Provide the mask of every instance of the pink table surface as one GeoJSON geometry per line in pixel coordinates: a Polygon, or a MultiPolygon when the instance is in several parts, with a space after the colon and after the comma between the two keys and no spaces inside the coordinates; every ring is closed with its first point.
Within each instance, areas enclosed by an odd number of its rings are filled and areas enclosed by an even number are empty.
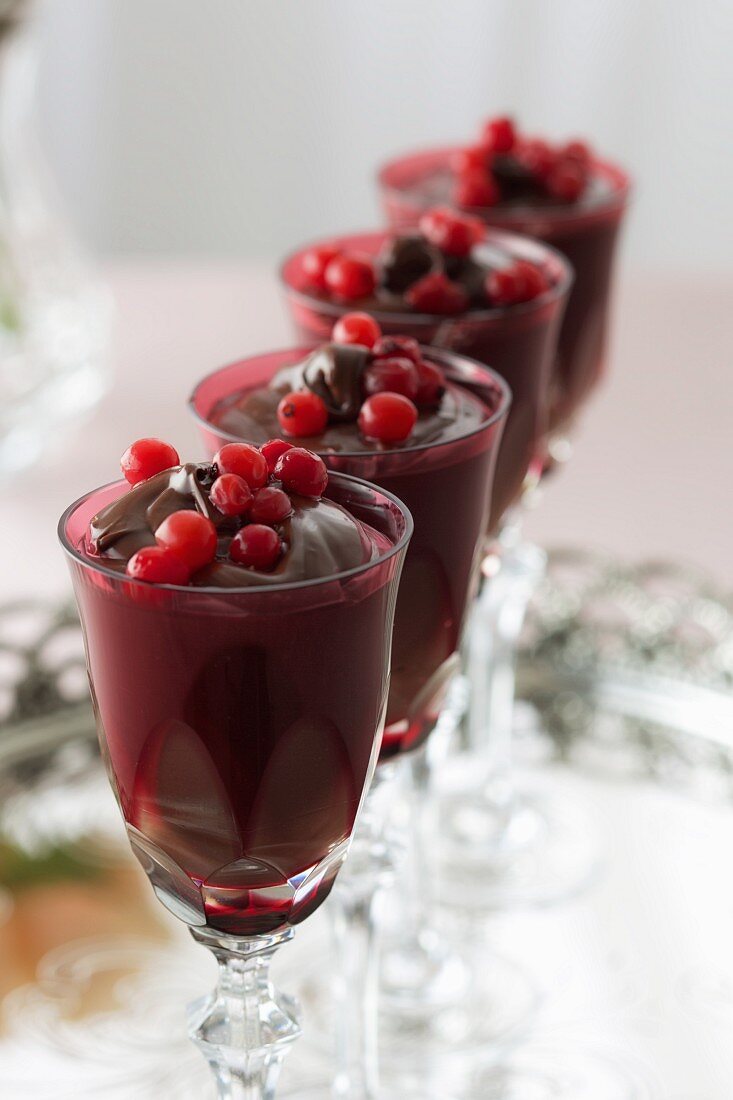
{"type": "MultiPolygon", "coordinates": [[[[527,519],[527,533],[545,546],[568,544],[598,547],[625,557],[660,556],[692,561],[713,573],[724,585],[733,586],[731,555],[732,518],[730,505],[731,431],[733,424],[733,283],[662,275],[651,279],[636,275],[624,280],[616,305],[614,332],[607,382],[586,412],[577,434],[573,459],[545,490],[539,507],[527,519]]],[[[55,444],[42,465],[3,490],[0,550],[0,599],[35,593],[57,593],[66,587],[65,565],[56,544],[55,525],[64,506],[88,488],[117,476],[119,456],[133,438],[155,434],[171,440],[183,455],[199,455],[200,448],[184,403],[196,379],[213,367],[241,355],[290,343],[288,326],[270,268],[264,264],[155,263],[136,261],[111,265],[105,273],[117,302],[112,388],[92,419],[55,444]]]]}

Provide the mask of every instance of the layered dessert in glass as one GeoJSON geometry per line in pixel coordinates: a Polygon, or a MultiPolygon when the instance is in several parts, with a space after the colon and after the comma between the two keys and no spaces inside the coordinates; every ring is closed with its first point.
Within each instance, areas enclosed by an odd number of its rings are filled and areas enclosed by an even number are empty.
{"type": "Polygon", "coordinates": [[[383,756],[416,747],[434,724],[455,659],[469,598],[475,586],[480,545],[489,514],[494,466],[509,402],[508,388],[498,376],[463,357],[435,349],[421,349],[413,337],[384,337],[372,319],[362,316],[361,325],[371,323],[374,331],[355,333],[365,343],[332,342],[316,348],[296,348],[249,358],[218,370],[201,382],[190,399],[208,452],[215,455],[233,441],[247,439],[256,444],[279,430],[285,437],[320,453],[330,469],[370,478],[405,501],[414,517],[415,529],[398,596],[392,666],[392,678],[383,756]]]}
{"type": "Polygon", "coordinates": [[[269,469],[266,448],[236,448],[223,463],[177,463],[137,482],[132,489],[123,481],[95,491],[70,509],[61,524],[85,631],[90,673],[105,757],[133,847],[165,902],[188,922],[239,936],[264,933],[299,921],[326,897],[344,853],[375,753],[387,695],[390,609],[409,521],[389,495],[335,474],[329,478],[319,457],[293,447],[269,469]]]}
{"type": "Polygon", "coordinates": [[[409,335],[423,345],[454,351],[488,365],[508,382],[513,397],[499,457],[493,501],[491,530],[542,468],[549,417],[549,384],[559,328],[572,277],[568,262],[555,250],[513,234],[486,229],[480,221],[437,208],[422,212],[419,226],[406,232],[357,234],[320,241],[295,251],[282,265],[281,276],[286,303],[297,335],[308,343],[329,339],[334,322],[350,311],[368,311],[385,335],[409,335]]]}
{"type": "Polygon", "coordinates": [[[221,1096],[272,1097],[279,1062],[300,1028],[288,1005],[275,997],[266,973],[272,953],[328,895],[345,854],[377,756],[387,699],[392,621],[400,570],[413,525],[406,509],[388,493],[342,474],[328,474],[321,458],[300,447],[233,445],[215,463],[180,463],[173,447],[156,440],[139,440],[123,456],[124,480],[93,491],[71,506],[60,520],[59,534],[68,559],[84,630],[89,675],[103,753],[132,847],[160,900],[215,954],[221,977],[215,996],[192,1008],[191,1035],[214,1069],[221,1096]]]}
{"type": "Polygon", "coordinates": [[[395,232],[415,227],[427,209],[439,202],[481,219],[486,225],[527,235],[552,245],[568,258],[576,275],[560,335],[554,372],[550,422],[553,433],[563,431],[601,379],[605,365],[610,298],[619,233],[629,200],[630,180],[624,169],[596,154],[584,141],[554,143],[519,132],[510,118],[489,119],[471,145],[442,147],[401,155],[384,164],[377,176],[386,219],[395,232]]]}

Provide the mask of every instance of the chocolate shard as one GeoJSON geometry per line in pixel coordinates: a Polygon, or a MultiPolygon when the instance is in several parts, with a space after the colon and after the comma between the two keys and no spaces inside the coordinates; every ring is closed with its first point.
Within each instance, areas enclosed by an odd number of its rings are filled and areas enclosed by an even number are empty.
{"type": "Polygon", "coordinates": [[[331,422],[356,421],[362,402],[362,375],[369,363],[371,356],[369,349],[360,345],[346,345],[326,344],[315,350],[304,363],[302,377],[307,388],[318,395],[325,402],[331,422]]]}
{"type": "Polygon", "coordinates": [[[503,201],[531,200],[542,197],[545,193],[543,185],[528,168],[511,155],[496,156],[492,164],[492,173],[499,187],[501,195],[503,201]]]}
{"type": "Polygon", "coordinates": [[[443,256],[440,250],[418,233],[410,233],[390,238],[383,247],[379,261],[382,286],[391,293],[400,294],[426,275],[443,270],[443,256]]]}

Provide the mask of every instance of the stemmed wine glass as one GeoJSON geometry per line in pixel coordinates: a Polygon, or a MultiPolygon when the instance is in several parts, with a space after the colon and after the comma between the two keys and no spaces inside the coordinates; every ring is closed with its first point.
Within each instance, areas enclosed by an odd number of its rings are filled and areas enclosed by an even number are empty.
{"type": "MultiPolygon", "coordinates": [[[[499,377],[467,358],[435,347],[423,349],[423,355],[441,366],[448,380],[478,398],[486,408],[481,424],[450,439],[393,449],[325,452],[321,455],[331,468],[365,475],[405,499],[415,519],[415,531],[405,566],[396,612],[392,683],[385,736],[377,774],[355,844],[349,871],[332,898],[331,909],[337,931],[339,1001],[334,1010],[340,1033],[338,1048],[340,1094],[356,1099],[383,1095],[376,1082],[375,925],[374,910],[379,892],[392,873],[392,853],[385,837],[385,823],[394,794],[392,780],[398,764],[423,782],[426,740],[437,720],[449,680],[455,670],[464,614],[475,582],[482,538],[487,524],[495,462],[509,407],[509,390],[499,377]]],[[[414,1016],[420,1014],[435,1047],[439,1010],[460,1005],[474,1044],[497,1038],[524,1021],[533,995],[523,974],[507,961],[490,993],[501,1007],[499,1017],[472,1015],[475,1000],[467,989],[472,963],[433,933],[428,882],[419,881],[413,897],[414,869],[427,857],[423,847],[430,804],[408,785],[409,824],[402,834],[410,852],[399,870],[400,893],[408,895],[401,924],[402,952],[414,967],[407,994],[416,1009],[409,1026],[414,1039],[414,1016]]],[[[208,452],[214,454],[221,445],[234,439],[218,422],[220,409],[226,411],[235,397],[263,390],[278,372],[305,360],[311,346],[250,358],[214,372],[198,385],[190,401],[208,452]]],[[[395,1051],[404,1049],[399,1029],[390,1029],[395,1051]]],[[[496,978],[496,968],[486,976],[496,978]]]]}
{"type": "Polygon", "coordinates": [[[97,489],[70,506],[59,521],[59,536],[69,564],[84,631],[89,677],[103,755],[132,846],[162,904],[188,925],[195,940],[209,949],[217,960],[220,980],[213,995],[190,1008],[190,1035],[211,1065],[220,1097],[229,1100],[273,1100],[281,1063],[300,1030],[293,1002],[274,991],[269,975],[271,957],[328,895],[344,859],[377,758],[388,692],[392,625],[399,578],[412,530],[411,514],[392,494],[347,476],[333,474],[324,494],[382,535],[380,552],[362,566],[308,581],[239,588],[180,587],[144,583],[112,569],[90,553],[89,526],[93,516],[128,490],[123,481],[97,489]]]}
{"type": "MultiPolygon", "coordinates": [[[[573,807],[559,806],[544,790],[532,791],[517,783],[512,764],[512,733],[516,652],[528,602],[545,570],[544,552],[522,539],[520,511],[507,518],[483,566],[493,579],[483,592],[473,617],[466,659],[470,689],[464,722],[465,750],[455,788],[441,801],[445,902],[459,902],[464,911],[562,899],[586,883],[596,866],[593,836],[573,807]]],[[[556,206],[522,202],[470,210],[490,227],[520,233],[546,242],[568,257],[575,274],[559,336],[547,393],[547,437],[538,456],[540,472],[569,454],[568,434],[579,410],[602,378],[613,270],[619,232],[629,196],[629,178],[621,168],[595,157],[589,171],[598,182],[592,201],[556,206]]],[[[444,192],[458,148],[450,147],[403,155],[383,165],[377,177],[385,214],[394,232],[416,226],[425,210],[437,201],[450,201],[450,192],[444,192]]]]}
{"type": "MultiPolygon", "coordinates": [[[[545,244],[492,228],[475,255],[488,263],[524,260],[543,270],[551,290],[535,300],[508,308],[474,310],[455,317],[373,310],[373,315],[386,334],[407,333],[423,344],[459,350],[490,366],[509,383],[513,398],[499,452],[493,497],[484,546],[483,581],[467,634],[464,665],[477,672],[476,683],[488,685],[483,694],[468,694],[469,708],[463,725],[470,750],[465,756],[471,792],[478,786],[478,796],[444,802],[440,833],[448,850],[442,876],[448,886],[440,895],[470,909],[472,898],[506,877],[507,868],[514,866],[506,851],[506,837],[519,835],[517,830],[503,830],[512,798],[511,771],[505,767],[498,773],[500,745],[505,759],[509,759],[510,738],[488,733],[489,687],[494,687],[492,707],[496,707],[500,686],[513,703],[513,681],[506,687],[506,678],[490,679],[483,649],[486,639],[495,639],[498,608],[510,606],[501,597],[520,566],[506,548],[517,535],[522,497],[540,480],[549,421],[552,374],[560,326],[572,284],[572,271],[566,259],[545,244]],[[480,864],[468,885],[462,877],[454,890],[449,879],[464,864],[468,851],[480,864]],[[496,576],[498,533],[504,546],[499,557],[509,558],[500,577],[496,576]],[[476,799],[481,803],[475,816],[467,812],[476,799]],[[462,827],[468,820],[468,837],[462,827]]],[[[346,307],[313,294],[303,273],[303,256],[311,247],[298,250],[285,261],[281,273],[289,310],[298,335],[311,340],[326,338],[335,319],[346,311],[346,307]]],[[[405,965],[406,950],[398,945],[391,955],[395,965],[385,972],[384,992],[393,999],[396,1010],[410,1016],[426,1003],[424,971],[414,965],[405,965]],[[404,975],[414,975],[414,993],[404,988],[404,975]]],[[[383,232],[337,237],[316,244],[376,257],[391,236],[383,232]]],[[[416,925],[425,930],[430,909],[426,875],[417,873],[409,879],[424,896],[409,905],[416,925]]],[[[413,765],[415,795],[424,805],[431,772],[423,756],[413,765]]],[[[542,566],[541,552],[516,554],[533,579],[542,566]]],[[[512,608],[528,589],[526,581],[511,588],[512,608]]],[[[581,877],[592,862],[585,851],[573,872],[581,877]]],[[[505,632],[512,624],[505,613],[500,624],[505,632]]]]}

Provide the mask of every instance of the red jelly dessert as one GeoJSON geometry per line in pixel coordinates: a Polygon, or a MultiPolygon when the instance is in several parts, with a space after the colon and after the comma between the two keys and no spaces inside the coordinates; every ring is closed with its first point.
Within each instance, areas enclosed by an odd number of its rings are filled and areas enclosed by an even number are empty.
{"type": "Polygon", "coordinates": [[[189,463],[155,471],[131,488],[123,481],[92,492],[67,510],[60,523],[85,632],[89,671],[103,751],[134,850],[162,901],[186,923],[242,937],[266,933],[300,921],[326,898],[346,851],[362,795],[376,758],[388,682],[389,643],[398,576],[411,528],[410,516],[393,496],[341,474],[327,475],[320,457],[289,444],[272,468],[260,450],[236,443],[223,448],[226,473],[215,463],[189,463]],[[251,476],[249,509],[240,510],[247,493],[229,480],[244,475],[251,476]]]}
{"type": "MultiPolygon", "coordinates": [[[[424,346],[433,345],[477,359],[499,373],[509,384],[513,397],[498,459],[494,492],[493,526],[520,496],[529,475],[537,475],[542,466],[549,412],[549,383],[559,327],[571,279],[569,264],[555,251],[525,238],[485,229],[480,221],[438,208],[423,212],[415,232],[392,234],[372,233],[340,238],[299,250],[285,261],[281,274],[297,337],[311,343],[331,339],[332,328],[339,341],[355,342],[345,325],[358,329],[365,310],[387,339],[399,336],[424,346]],[[346,307],[313,281],[309,255],[323,251],[372,257],[376,284],[370,296],[346,307]]],[[[389,356],[395,360],[388,385],[409,398],[411,383],[400,360],[405,358],[404,348],[394,347],[389,356]],[[393,379],[398,371],[405,376],[401,387],[393,379]]],[[[370,331],[363,343],[369,347],[374,333],[370,331]]],[[[425,387],[429,366],[419,382],[425,387]]]]}
{"type": "Polygon", "coordinates": [[[415,227],[435,203],[448,204],[461,213],[480,219],[486,225],[523,233],[553,245],[569,258],[576,275],[560,335],[552,387],[551,428],[560,429],[573,415],[598,382],[603,372],[611,285],[619,231],[629,197],[630,181],[624,170],[598,157],[585,142],[576,140],[554,143],[522,133],[509,118],[494,118],[485,123],[474,144],[462,147],[446,147],[405,155],[383,165],[378,177],[383,203],[391,227],[404,231],[415,227]]]}
{"type": "MultiPolygon", "coordinates": [[[[496,454],[509,403],[508,389],[498,377],[468,359],[432,348],[421,348],[414,339],[398,334],[392,337],[373,333],[373,346],[335,343],[274,353],[242,361],[217,371],[199,384],[191,400],[208,451],[213,454],[226,442],[237,439],[260,444],[279,431],[283,397],[295,393],[316,395],[328,411],[327,425],[316,435],[290,440],[320,454],[330,469],[367,477],[405,501],[414,516],[415,529],[402,578],[396,612],[388,719],[384,755],[414,747],[432,728],[453,663],[469,598],[472,594],[482,536],[486,526],[496,454]]],[[[351,315],[344,315],[338,331],[351,331],[351,315]]],[[[277,461],[286,463],[294,451],[288,451],[277,461]]]]}

